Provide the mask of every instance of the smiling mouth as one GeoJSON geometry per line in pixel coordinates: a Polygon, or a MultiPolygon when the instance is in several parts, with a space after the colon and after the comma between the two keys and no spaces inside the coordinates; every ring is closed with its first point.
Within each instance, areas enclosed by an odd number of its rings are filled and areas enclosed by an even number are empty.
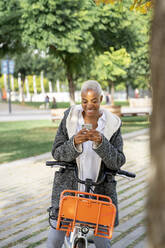
{"type": "Polygon", "coordinates": [[[88,113],[92,113],[96,110],[87,110],[88,113]]]}

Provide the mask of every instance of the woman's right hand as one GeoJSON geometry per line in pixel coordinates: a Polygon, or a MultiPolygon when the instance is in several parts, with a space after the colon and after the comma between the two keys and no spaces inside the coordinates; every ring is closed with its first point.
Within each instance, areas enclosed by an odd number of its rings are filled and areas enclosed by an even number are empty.
{"type": "Polygon", "coordinates": [[[82,144],[84,142],[88,141],[89,140],[88,137],[88,133],[87,135],[88,131],[87,129],[83,129],[79,131],[74,137],[74,143],[75,145],[82,144]]]}

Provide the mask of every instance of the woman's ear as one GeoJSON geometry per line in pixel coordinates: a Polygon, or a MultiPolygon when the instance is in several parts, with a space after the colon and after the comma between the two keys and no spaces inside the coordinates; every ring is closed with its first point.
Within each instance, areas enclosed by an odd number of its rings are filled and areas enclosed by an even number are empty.
{"type": "Polygon", "coordinates": [[[100,102],[102,102],[103,98],[102,94],[100,97],[100,102]]]}

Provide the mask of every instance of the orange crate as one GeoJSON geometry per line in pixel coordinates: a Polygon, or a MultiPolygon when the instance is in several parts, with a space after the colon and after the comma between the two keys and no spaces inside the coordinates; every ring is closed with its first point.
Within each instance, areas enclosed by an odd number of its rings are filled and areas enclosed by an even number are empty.
{"type": "Polygon", "coordinates": [[[116,208],[112,202],[112,200],[107,196],[76,191],[70,190],[66,190],[62,192],[60,200],[60,206],[57,224],[57,230],[63,230],[69,232],[73,231],[75,224],[83,225],[87,225],[94,229],[94,233],[96,236],[105,237],[111,239],[112,235],[114,224],[116,213],[116,208]],[[89,195],[91,198],[85,198],[85,195],[89,195]]]}

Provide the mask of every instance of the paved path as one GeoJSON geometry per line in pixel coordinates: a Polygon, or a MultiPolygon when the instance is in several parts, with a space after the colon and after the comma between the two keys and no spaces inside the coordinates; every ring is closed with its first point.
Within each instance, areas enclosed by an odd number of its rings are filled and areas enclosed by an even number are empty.
{"type": "Polygon", "coordinates": [[[39,109],[27,106],[23,106],[18,104],[12,104],[12,111],[9,115],[8,104],[4,103],[0,103],[0,122],[5,121],[15,121],[32,120],[51,120],[51,113],[50,115],[51,110],[50,109],[46,110],[39,110],[39,109]]]}
{"type": "MultiPolygon", "coordinates": [[[[42,248],[46,247],[46,241],[48,230],[48,218],[46,210],[50,205],[50,200],[52,184],[54,173],[54,169],[47,168],[45,165],[45,158],[38,157],[38,160],[30,161],[25,159],[23,163],[15,163],[7,165],[5,164],[0,166],[0,211],[1,215],[0,220],[0,247],[3,248],[35,248],[33,247],[42,248]]],[[[147,134],[145,134],[124,141],[124,149],[127,159],[127,164],[122,168],[136,173],[137,175],[136,180],[129,180],[122,178],[118,178],[118,187],[120,218],[120,225],[115,229],[112,241],[112,248],[144,248],[146,240],[145,227],[144,223],[145,219],[145,200],[147,184],[146,181],[149,163],[149,159],[148,142],[149,138],[147,134]]],[[[94,247],[92,244],[90,247],[94,247]]]]}

